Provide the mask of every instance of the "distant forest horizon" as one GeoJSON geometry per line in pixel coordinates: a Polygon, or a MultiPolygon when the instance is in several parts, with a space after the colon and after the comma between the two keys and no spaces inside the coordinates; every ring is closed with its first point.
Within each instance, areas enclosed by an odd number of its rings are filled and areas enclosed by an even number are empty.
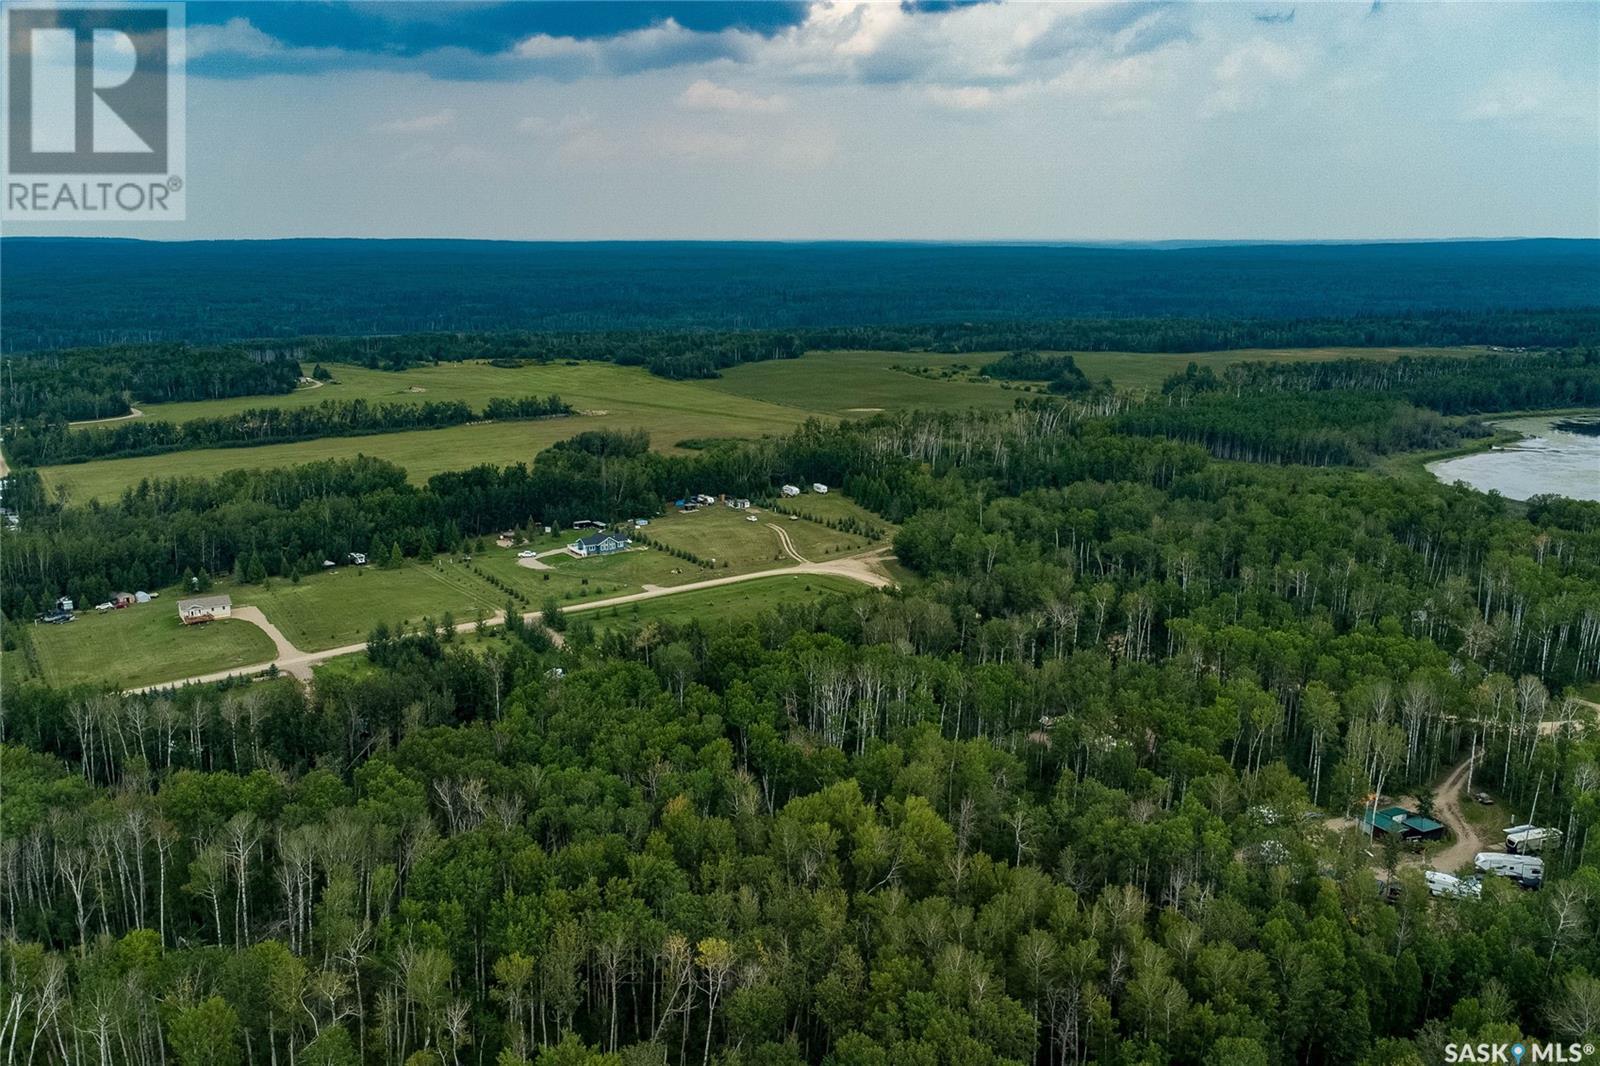
{"type": "Polygon", "coordinates": [[[7,352],[146,342],[216,343],[243,340],[409,333],[760,330],[1128,318],[1301,320],[1314,318],[1583,309],[1600,306],[1600,240],[1573,238],[1346,243],[1162,242],[1156,244],[801,242],[563,242],[334,238],[165,242],[109,238],[13,237],[0,241],[5,283],[4,347],[7,352]]]}

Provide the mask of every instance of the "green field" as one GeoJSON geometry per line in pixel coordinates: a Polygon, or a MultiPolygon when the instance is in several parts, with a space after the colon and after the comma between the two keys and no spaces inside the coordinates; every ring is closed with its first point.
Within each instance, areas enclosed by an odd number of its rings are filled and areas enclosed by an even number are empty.
{"type": "Polygon", "coordinates": [[[750,438],[785,432],[807,417],[798,410],[708,388],[704,383],[666,381],[641,369],[593,363],[538,366],[509,370],[473,363],[422,368],[396,373],[341,366],[333,368],[340,384],[275,396],[144,406],[145,417],[175,420],[221,415],[256,406],[303,406],[334,398],[388,401],[461,400],[478,406],[494,396],[515,397],[556,393],[584,414],[540,421],[495,423],[244,448],[210,449],[42,468],[41,473],[49,490],[64,489],[72,502],[114,497],[143,478],[216,475],[235,468],[273,468],[326,459],[365,455],[382,457],[403,466],[418,483],[439,472],[480,464],[531,463],[538,451],[588,429],[647,429],[656,448],[671,451],[682,440],[722,437],[750,438]]]}
{"type": "Polygon", "coordinates": [[[682,593],[583,613],[580,617],[600,629],[638,625],[656,621],[686,622],[694,618],[724,620],[748,616],[784,605],[836,594],[847,595],[864,591],[866,586],[846,578],[833,575],[797,574],[768,577],[722,587],[682,593]]]}
{"type": "Polygon", "coordinates": [[[801,555],[813,562],[843,553],[852,553],[872,546],[866,539],[805,520],[794,521],[757,508],[757,522],[747,522],[745,513],[716,505],[691,514],[677,514],[655,521],[645,531],[653,540],[668,547],[682,549],[715,564],[714,572],[696,571],[701,577],[790,565],[793,561],[784,551],[773,525],[781,528],[801,555]]]}
{"type": "MultiPolygon", "coordinates": [[[[687,550],[700,558],[717,562],[707,568],[638,542],[633,550],[610,556],[579,559],[562,552],[538,560],[546,569],[532,569],[516,557],[516,550],[498,548],[476,554],[473,565],[524,593],[536,608],[551,594],[568,604],[644,591],[646,587],[671,587],[714,578],[794,565],[770,526],[779,522],[801,554],[814,562],[871,547],[866,539],[803,520],[793,521],[757,508],[758,523],[746,522],[745,513],[722,507],[709,507],[690,514],[673,513],[653,519],[643,533],[658,544],[687,550]]],[[[576,534],[537,538],[525,548],[542,552],[567,544],[576,534]]],[[[855,504],[840,500],[842,508],[856,508],[855,504]]]]}
{"type": "MultiPolygon", "coordinates": [[[[210,449],[42,468],[45,485],[73,502],[111,498],[148,477],[213,476],[235,468],[273,468],[320,460],[365,455],[383,457],[404,467],[414,481],[470,465],[530,462],[542,449],[585,430],[644,428],[657,449],[672,450],[682,441],[711,438],[751,438],[787,432],[809,416],[863,417],[884,410],[919,408],[1004,410],[1039,386],[980,380],[976,371],[999,353],[947,354],[864,351],[813,352],[800,359],[744,364],[710,381],[669,381],[637,368],[600,363],[550,364],[503,370],[480,361],[391,372],[330,363],[336,383],[286,394],[143,406],[144,417],[178,421],[231,414],[252,407],[302,407],[337,398],[387,402],[458,400],[480,408],[488,399],[557,393],[582,414],[535,422],[495,423],[244,448],[210,449]]],[[[1188,354],[1072,352],[1088,377],[1128,388],[1153,388],[1191,362],[1217,369],[1244,360],[1306,361],[1352,357],[1391,360],[1404,354],[1459,355],[1481,350],[1457,348],[1321,349],[1259,349],[1188,354]]]]}
{"type": "Polygon", "coordinates": [[[968,355],[866,351],[811,352],[797,360],[780,360],[745,364],[725,370],[722,377],[706,383],[711,389],[760,401],[846,417],[867,415],[882,410],[932,408],[1009,409],[1018,395],[994,383],[971,380],[968,371],[998,357],[996,353],[968,355]],[[950,373],[950,379],[909,373],[896,367],[925,367],[937,374],[950,373]]]}
{"type": "MultiPolygon", "coordinates": [[[[976,371],[1004,354],[999,352],[951,354],[872,351],[811,352],[801,359],[746,364],[725,371],[722,378],[708,383],[711,388],[754,399],[847,417],[905,408],[955,408],[1006,409],[1036,386],[983,380],[976,371]]],[[[1169,375],[1182,372],[1190,361],[1217,370],[1241,361],[1298,362],[1354,358],[1391,361],[1405,355],[1462,355],[1483,353],[1484,348],[1316,348],[1312,349],[1251,349],[1194,353],[1071,352],[1079,366],[1093,382],[1109,378],[1116,388],[1158,388],[1169,375]]]]}
{"type": "Polygon", "coordinates": [[[869,511],[838,491],[821,494],[805,491],[800,497],[781,499],[777,501],[783,508],[808,520],[824,522],[851,519],[877,527],[883,531],[886,539],[891,539],[898,527],[869,511]]]}
{"type": "MultiPolygon", "coordinates": [[[[689,515],[675,514],[653,520],[647,531],[662,541],[718,563],[708,569],[647,546],[610,556],[580,559],[561,551],[538,561],[545,569],[530,568],[517,558],[519,550],[545,551],[568,544],[577,534],[555,534],[516,548],[490,547],[473,555],[471,562],[442,556],[428,563],[410,563],[399,569],[343,567],[306,576],[298,583],[275,578],[266,585],[228,586],[235,603],[255,605],[301,650],[312,651],[362,642],[378,622],[414,624],[427,617],[439,622],[447,612],[459,623],[472,621],[480,608],[488,616],[504,608],[509,597],[484,576],[505,582],[529,600],[523,609],[539,609],[547,597],[556,596],[565,606],[714,578],[793,565],[766,521],[777,516],[761,514],[762,522],[746,523],[740,512],[718,506],[689,515]]],[[[866,539],[838,532],[813,522],[782,520],[783,527],[806,557],[817,561],[870,546],[866,539]]],[[[847,500],[833,506],[852,508],[847,500]]]]}
{"type": "Polygon", "coordinates": [[[187,627],[178,620],[174,601],[165,597],[155,602],[102,613],[83,612],[69,625],[31,625],[29,629],[43,680],[55,687],[86,682],[102,682],[130,688],[182,677],[268,662],[276,656],[273,642],[256,625],[240,620],[227,620],[187,627]]]}
{"type": "Polygon", "coordinates": [[[255,605],[301,650],[312,651],[362,642],[380,621],[392,625],[418,622],[426,616],[438,621],[447,611],[459,622],[471,621],[480,606],[489,615],[503,606],[505,597],[459,564],[440,561],[437,565],[411,563],[395,571],[372,567],[345,567],[308,576],[297,583],[275,578],[266,585],[233,586],[228,589],[236,605],[255,605]]]}

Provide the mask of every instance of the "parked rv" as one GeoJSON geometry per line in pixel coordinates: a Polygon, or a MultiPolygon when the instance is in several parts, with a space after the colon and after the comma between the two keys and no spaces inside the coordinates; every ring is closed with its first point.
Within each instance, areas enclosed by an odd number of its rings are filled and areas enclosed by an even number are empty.
{"type": "Polygon", "coordinates": [[[1445,898],[1470,898],[1475,899],[1481,896],[1481,882],[1476,878],[1462,879],[1448,873],[1430,870],[1423,874],[1431,896],[1445,898]]]}
{"type": "Polygon", "coordinates": [[[1538,887],[1542,882],[1544,865],[1542,859],[1536,856],[1518,855],[1493,852],[1481,852],[1474,857],[1474,867],[1481,873],[1505,877],[1513,879],[1526,887],[1538,887]]]}
{"type": "Polygon", "coordinates": [[[1563,835],[1559,829],[1538,827],[1531,824],[1525,824],[1506,828],[1506,851],[1515,854],[1530,854],[1539,852],[1548,846],[1559,846],[1563,835]]]}

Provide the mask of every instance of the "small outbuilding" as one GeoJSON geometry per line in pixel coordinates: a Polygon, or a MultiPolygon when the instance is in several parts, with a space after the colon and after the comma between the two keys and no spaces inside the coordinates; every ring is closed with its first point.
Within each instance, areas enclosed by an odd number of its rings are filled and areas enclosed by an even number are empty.
{"type": "Polygon", "coordinates": [[[231,617],[231,597],[225,594],[218,594],[178,600],[178,611],[181,621],[185,624],[196,624],[231,617]]]}

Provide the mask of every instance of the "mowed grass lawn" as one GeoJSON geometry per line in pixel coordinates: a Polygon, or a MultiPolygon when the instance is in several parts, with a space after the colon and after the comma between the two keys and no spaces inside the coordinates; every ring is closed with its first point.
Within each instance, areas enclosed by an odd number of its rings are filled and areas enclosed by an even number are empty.
{"type": "MultiPolygon", "coordinates": [[[[299,583],[275,577],[266,585],[218,586],[231,594],[235,603],[255,605],[301,650],[312,651],[362,642],[378,623],[414,625],[426,617],[440,623],[448,612],[457,624],[472,621],[480,609],[488,616],[504,608],[510,596],[487,578],[504,582],[528,599],[519,609],[538,610],[551,595],[575,608],[585,601],[637,593],[649,587],[666,587],[792,565],[767,521],[781,522],[803,554],[815,561],[872,546],[864,539],[803,520],[794,522],[763,512],[760,523],[745,523],[742,512],[718,506],[692,514],[653,519],[645,532],[706,558],[717,558],[716,567],[703,567],[645,545],[616,555],[579,559],[561,551],[540,561],[549,569],[535,569],[519,564],[517,548],[492,547],[474,554],[471,562],[442,555],[428,563],[409,562],[400,569],[346,566],[305,576],[299,583]]],[[[545,552],[570,542],[578,533],[541,536],[526,548],[545,552]]],[[[854,507],[843,501],[835,507],[854,507]]]]}
{"type": "MultiPolygon", "coordinates": [[[[652,539],[654,547],[636,539],[634,549],[613,555],[580,559],[562,552],[538,560],[548,569],[529,568],[516,558],[517,550],[496,548],[475,555],[474,565],[528,596],[537,609],[547,596],[555,595],[566,604],[644,591],[645,587],[671,587],[709,579],[796,565],[784,551],[772,525],[781,525],[803,556],[814,561],[872,546],[866,539],[805,520],[793,521],[764,509],[756,509],[757,523],[745,521],[748,513],[714,505],[690,514],[675,512],[655,518],[640,533],[652,539]],[[716,564],[707,568],[673,555],[660,546],[683,549],[716,564]]],[[[578,533],[537,538],[525,547],[541,552],[569,543],[578,533]]],[[[855,505],[840,500],[840,506],[855,509],[855,505]]]]}
{"type": "Polygon", "coordinates": [[[345,567],[310,575],[295,583],[285,579],[273,579],[266,585],[246,585],[227,588],[236,604],[256,605],[300,650],[311,651],[363,642],[377,624],[416,624],[427,616],[438,622],[449,612],[457,623],[472,621],[480,607],[489,615],[504,606],[505,596],[468,570],[464,564],[440,560],[436,563],[409,563],[395,571],[376,567],[345,567]]]}
{"type": "Polygon", "coordinates": [[[807,520],[823,523],[851,519],[883,530],[886,539],[890,539],[899,527],[876,515],[836,490],[821,494],[804,491],[800,497],[785,498],[779,501],[783,507],[807,520]]]}
{"type": "Polygon", "coordinates": [[[574,615],[602,630],[619,627],[641,625],[656,621],[686,622],[696,618],[723,621],[749,616],[786,605],[818,599],[830,595],[849,595],[868,591],[865,585],[837,575],[797,574],[772,576],[710,589],[692,591],[583,612],[574,615]]]}
{"type": "Polygon", "coordinates": [[[404,467],[413,481],[420,482],[437,473],[482,464],[531,463],[538,452],[561,440],[591,429],[646,429],[656,449],[672,451],[681,440],[710,438],[751,438],[787,432],[808,417],[802,410],[708,388],[705,383],[668,381],[638,368],[591,363],[500,369],[480,362],[421,368],[397,373],[334,365],[338,384],[276,396],[143,406],[146,418],[179,420],[222,415],[255,406],[303,407],[333,398],[416,403],[431,400],[461,400],[479,408],[489,398],[557,394],[583,414],[539,421],[495,423],[344,438],[332,438],[250,448],[207,449],[42,468],[47,489],[65,488],[71,502],[113,498],[143,478],[216,475],[237,468],[273,468],[320,460],[366,455],[381,457],[404,467]]]}
{"type": "Polygon", "coordinates": [[[784,552],[775,525],[790,537],[799,553],[814,562],[829,556],[862,550],[872,546],[864,537],[839,532],[806,520],[791,521],[785,516],[759,508],[754,512],[757,522],[746,521],[751,513],[716,505],[688,514],[675,513],[657,520],[643,532],[662,545],[687,551],[704,560],[716,563],[710,571],[691,566],[694,580],[712,576],[793,565],[794,560],[784,552]]]}
{"type": "Polygon", "coordinates": [[[176,616],[176,593],[169,593],[154,602],[102,613],[87,611],[66,625],[31,624],[30,631],[43,680],[54,686],[91,682],[131,688],[187,676],[270,662],[276,654],[272,641],[255,624],[233,619],[186,627],[176,616]]]}
{"type": "MultiPolygon", "coordinates": [[[[535,569],[521,565],[515,551],[498,549],[477,555],[473,564],[516,589],[531,600],[533,610],[541,607],[544,599],[552,595],[563,601],[614,596],[641,591],[646,584],[664,586],[684,583],[707,576],[706,571],[659,551],[638,548],[615,554],[580,559],[564,552],[539,560],[548,569],[535,569]]],[[[577,533],[561,538],[565,542],[576,538],[577,533]]]]}

